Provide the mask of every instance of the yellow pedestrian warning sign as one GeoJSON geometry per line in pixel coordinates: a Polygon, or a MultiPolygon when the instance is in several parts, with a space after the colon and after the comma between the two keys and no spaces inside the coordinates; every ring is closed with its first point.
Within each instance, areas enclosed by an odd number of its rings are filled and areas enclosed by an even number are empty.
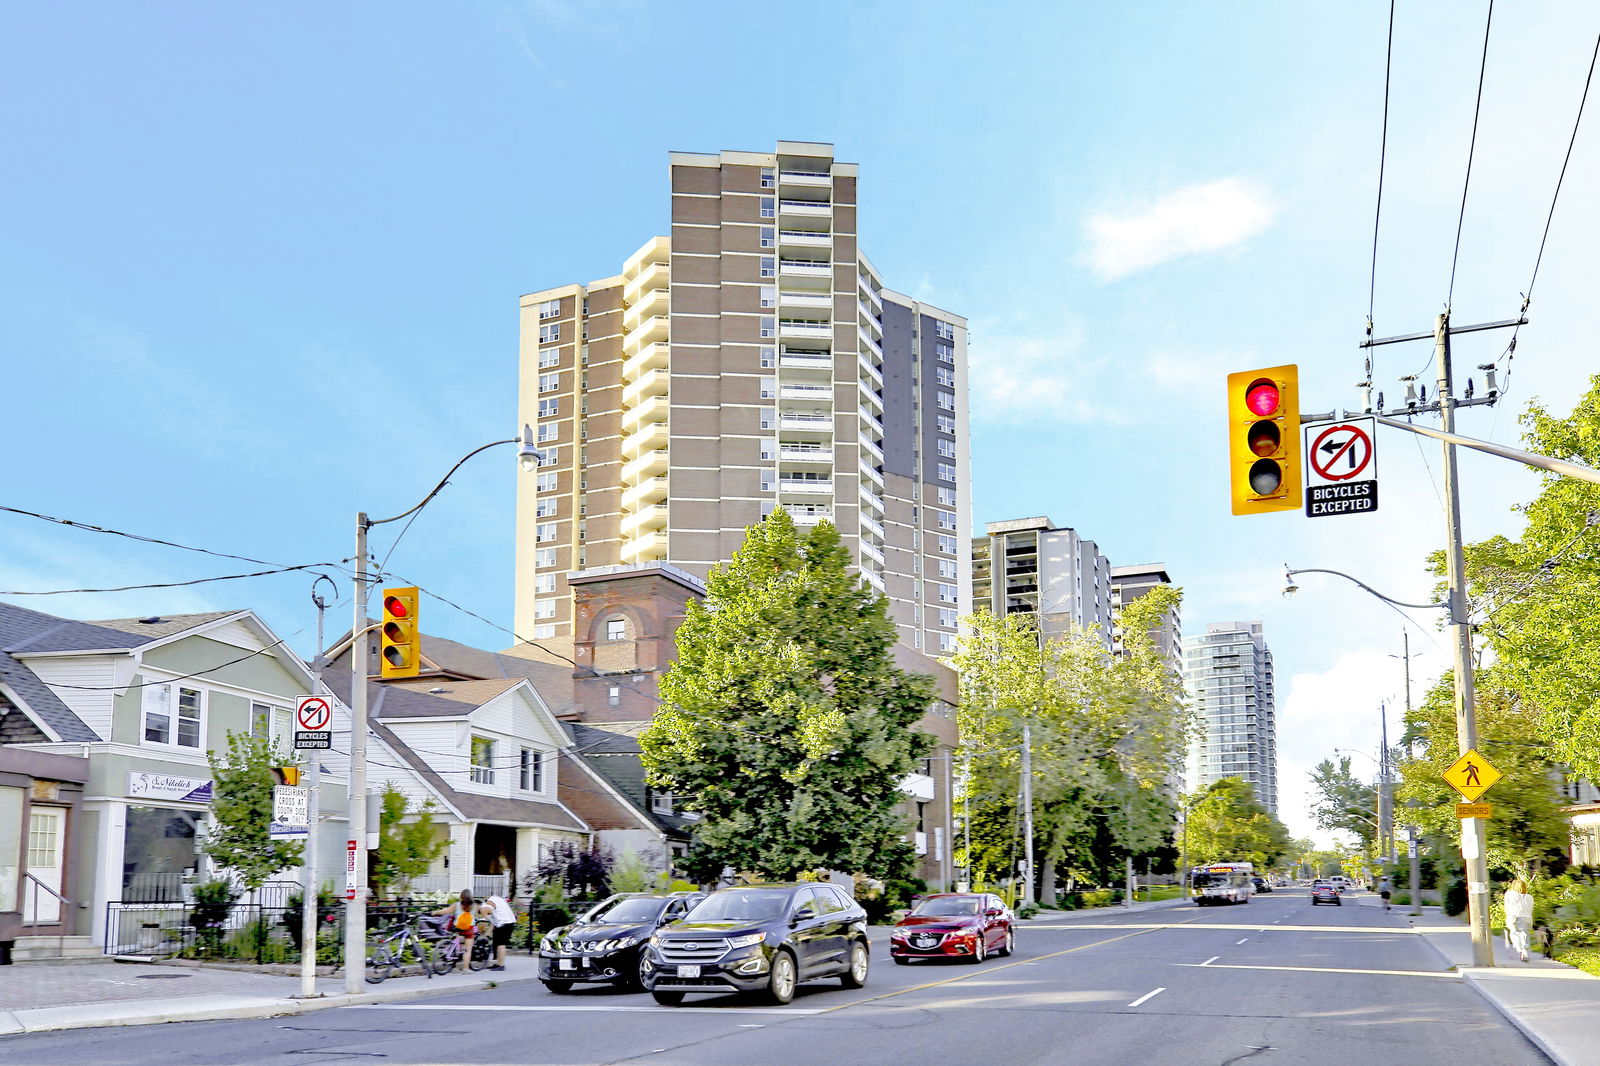
{"type": "Polygon", "coordinates": [[[1492,805],[1488,803],[1468,803],[1464,804],[1456,804],[1456,815],[1462,819],[1486,819],[1491,817],[1492,805]]]}
{"type": "Polygon", "coordinates": [[[1474,749],[1470,750],[1443,772],[1443,779],[1471,803],[1475,801],[1503,776],[1488,760],[1474,749]]]}

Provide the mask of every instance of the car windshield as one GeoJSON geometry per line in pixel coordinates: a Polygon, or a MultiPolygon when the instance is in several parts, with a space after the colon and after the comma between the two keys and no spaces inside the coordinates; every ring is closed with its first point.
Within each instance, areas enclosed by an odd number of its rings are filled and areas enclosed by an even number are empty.
{"type": "Polygon", "coordinates": [[[1201,888],[1217,885],[1226,885],[1230,883],[1230,875],[1223,873],[1199,873],[1194,875],[1193,882],[1194,887],[1201,888]]]}
{"type": "Polygon", "coordinates": [[[644,897],[618,897],[603,902],[582,918],[583,923],[608,924],[636,924],[654,921],[663,904],[663,900],[644,897]]]}
{"type": "Polygon", "coordinates": [[[696,905],[686,917],[685,921],[696,922],[759,921],[778,917],[783,914],[788,900],[788,893],[768,890],[735,890],[717,891],[696,905]]]}
{"type": "Polygon", "coordinates": [[[918,904],[912,913],[917,915],[932,916],[971,916],[979,913],[979,901],[974,898],[933,898],[924,900],[918,904]]]}

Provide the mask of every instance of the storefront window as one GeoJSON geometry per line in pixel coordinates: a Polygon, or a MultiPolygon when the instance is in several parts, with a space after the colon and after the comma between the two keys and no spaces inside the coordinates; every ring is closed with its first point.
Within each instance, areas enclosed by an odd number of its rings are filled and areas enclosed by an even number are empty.
{"type": "Polygon", "coordinates": [[[15,787],[0,787],[0,911],[18,911],[21,873],[18,862],[22,841],[21,835],[22,829],[23,790],[15,787]]]}
{"type": "Polygon", "coordinates": [[[122,898],[127,901],[174,901],[183,899],[182,886],[186,876],[193,878],[198,868],[203,812],[154,807],[129,806],[127,810],[124,846],[122,898]]]}

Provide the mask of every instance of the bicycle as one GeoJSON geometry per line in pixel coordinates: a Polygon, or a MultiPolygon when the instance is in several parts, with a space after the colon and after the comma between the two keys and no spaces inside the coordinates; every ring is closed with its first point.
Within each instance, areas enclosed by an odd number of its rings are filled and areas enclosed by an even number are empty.
{"type": "MultiPolygon", "coordinates": [[[[436,960],[434,972],[441,975],[452,971],[461,959],[466,938],[459,932],[452,931],[451,935],[445,940],[436,960]]],[[[471,956],[468,960],[468,968],[473,971],[480,971],[490,964],[492,957],[492,937],[485,933],[482,923],[472,938],[471,956]]]]}
{"type": "Polygon", "coordinates": [[[367,983],[377,984],[398,973],[403,975],[409,959],[414,959],[420,971],[431,979],[435,972],[445,972],[436,968],[438,964],[433,951],[426,938],[419,934],[409,922],[400,922],[379,934],[369,945],[366,978],[367,983]]]}

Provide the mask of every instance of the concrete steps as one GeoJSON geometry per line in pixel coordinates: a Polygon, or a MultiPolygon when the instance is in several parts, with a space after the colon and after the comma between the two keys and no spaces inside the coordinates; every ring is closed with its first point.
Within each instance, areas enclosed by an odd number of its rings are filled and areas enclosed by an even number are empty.
{"type": "Polygon", "coordinates": [[[18,937],[14,943],[11,956],[13,964],[21,964],[31,962],[103,958],[102,952],[91,936],[83,935],[71,935],[65,936],[42,935],[18,937]]]}

